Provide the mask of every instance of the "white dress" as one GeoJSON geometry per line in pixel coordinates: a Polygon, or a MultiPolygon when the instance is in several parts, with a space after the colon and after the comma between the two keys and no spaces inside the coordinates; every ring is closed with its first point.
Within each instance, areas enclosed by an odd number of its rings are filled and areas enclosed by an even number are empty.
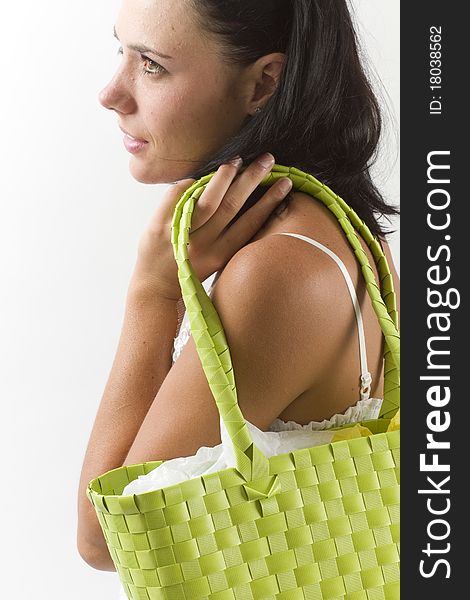
{"type": "MultiPolygon", "coordinates": [[[[298,449],[330,442],[334,434],[329,429],[340,425],[378,418],[383,399],[370,398],[371,376],[368,371],[364,330],[360,307],[352,280],[344,264],[338,256],[325,246],[309,237],[293,233],[279,233],[279,235],[289,235],[302,239],[328,254],[337,264],[343,275],[354,306],[358,330],[361,367],[361,379],[360,398],[357,403],[346,410],[320,422],[312,421],[304,425],[291,421],[286,421],[276,418],[269,427],[268,431],[264,432],[248,421],[246,422],[253,440],[260,450],[268,457],[298,449]]],[[[166,461],[147,475],[140,476],[124,488],[122,495],[139,493],[157,489],[232,466],[236,466],[230,437],[220,417],[221,438],[223,443],[213,447],[201,447],[194,455],[187,457],[180,457],[166,461]]],[[[178,334],[174,340],[172,358],[173,363],[177,360],[191,334],[189,321],[185,312],[178,334]]],[[[202,283],[210,297],[218,272],[202,283]]],[[[119,584],[119,600],[127,600],[127,596],[120,581],[119,584]]]]}

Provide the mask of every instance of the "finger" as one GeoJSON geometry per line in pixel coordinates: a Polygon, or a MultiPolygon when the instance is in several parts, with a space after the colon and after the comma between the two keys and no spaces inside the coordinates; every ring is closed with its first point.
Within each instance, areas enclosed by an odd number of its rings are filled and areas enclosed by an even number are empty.
{"type": "Polygon", "coordinates": [[[172,183],[163,196],[158,209],[158,213],[161,219],[162,219],[166,222],[171,222],[174,212],[175,207],[182,196],[196,180],[192,178],[186,178],[172,183]]]}
{"type": "Polygon", "coordinates": [[[236,252],[240,247],[254,236],[259,231],[273,211],[285,198],[292,188],[292,181],[286,177],[282,177],[271,186],[268,190],[256,203],[231,225],[221,237],[221,242],[223,246],[229,252],[231,251],[236,252]]]}
{"type": "Polygon", "coordinates": [[[260,182],[268,173],[271,169],[274,163],[274,157],[269,152],[251,163],[233,182],[225,194],[215,213],[210,219],[205,227],[205,231],[210,235],[216,237],[221,233],[243,206],[250,195],[258,186],[260,182]]]}
{"type": "Polygon", "coordinates": [[[220,165],[217,171],[210,180],[206,187],[197,201],[192,220],[191,229],[193,231],[197,229],[207,222],[215,213],[242,165],[242,159],[235,159],[220,165]]]}
{"type": "Polygon", "coordinates": [[[165,203],[171,204],[175,205],[179,200],[186,190],[187,190],[193,185],[196,180],[191,178],[186,178],[170,184],[170,186],[165,193],[164,197],[165,203]]]}

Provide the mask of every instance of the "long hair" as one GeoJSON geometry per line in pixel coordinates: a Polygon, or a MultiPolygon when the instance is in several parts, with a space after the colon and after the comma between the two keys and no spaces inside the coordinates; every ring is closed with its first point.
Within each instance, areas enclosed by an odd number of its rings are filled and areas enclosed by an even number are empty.
{"type": "MultiPolygon", "coordinates": [[[[198,179],[235,155],[240,155],[246,165],[265,152],[271,152],[279,164],[294,166],[315,176],[351,205],[375,235],[382,236],[386,233],[378,221],[378,216],[398,214],[398,209],[387,204],[373,182],[369,170],[375,160],[382,127],[380,107],[361,63],[358,50],[359,46],[346,0],[189,0],[203,32],[220,39],[222,60],[247,66],[262,56],[274,52],[286,53],[286,61],[276,90],[260,112],[246,118],[238,132],[224,143],[191,177],[198,179]]],[[[236,220],[266,192],[266,188],[259,185],[232,221],[236,220]]]]}

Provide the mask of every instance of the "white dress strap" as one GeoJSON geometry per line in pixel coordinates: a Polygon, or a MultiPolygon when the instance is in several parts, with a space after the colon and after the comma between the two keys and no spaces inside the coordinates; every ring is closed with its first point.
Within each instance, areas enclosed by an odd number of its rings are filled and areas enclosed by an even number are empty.
{"type": "Polygon", "coordinates": [[[370,395],[372,380],[371,374],[368,370],[367,361],[365,337],[363,321],[359,303],[352,279],[343,261],[332,251],[327,247],[315,240],[301,234],[282,232],[276,234],[293,236],[306,241],[323,251],[334,260],[339,267],[344,277],[352,300],[357,322],[359,342],[361,370],[361,385],[360,392],[361,400],[368,399],[370,395]]]}

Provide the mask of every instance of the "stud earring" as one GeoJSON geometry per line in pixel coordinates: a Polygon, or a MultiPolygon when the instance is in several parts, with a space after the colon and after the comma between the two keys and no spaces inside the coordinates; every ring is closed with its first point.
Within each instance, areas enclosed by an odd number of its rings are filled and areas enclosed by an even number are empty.
{"type": "Polygon", "coordinates": [[[257,108],[256,106],[255,113],[257,113],[261,112],[262,108],[261,110],[261,107],[258,106],[257,108]]]}

